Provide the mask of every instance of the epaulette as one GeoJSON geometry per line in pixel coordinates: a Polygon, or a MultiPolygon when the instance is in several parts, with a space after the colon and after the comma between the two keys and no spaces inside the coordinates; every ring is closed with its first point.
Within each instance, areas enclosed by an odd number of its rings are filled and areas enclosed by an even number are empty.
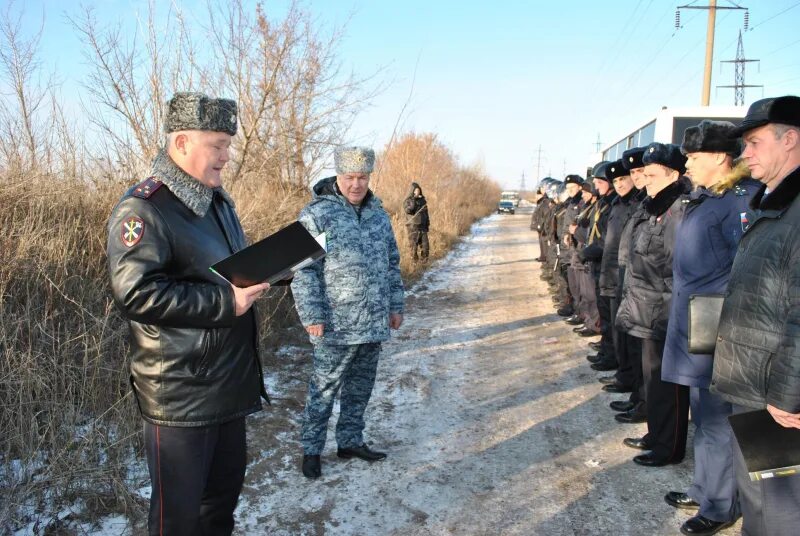
{"type": "Polygon", "coordinates": [[[160,188],[163,184],[159,179],[152,175],[140,183],[133,188],[131,195],[143,199],[148,199],[154,192],[160,188]]]}

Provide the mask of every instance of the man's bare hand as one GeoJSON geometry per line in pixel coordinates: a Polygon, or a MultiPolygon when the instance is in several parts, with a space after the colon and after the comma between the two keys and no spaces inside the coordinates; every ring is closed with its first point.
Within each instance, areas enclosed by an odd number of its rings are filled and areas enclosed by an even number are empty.
{"type": "Polygon", "coordinates": [[[317,324],[304,327],[310,336],[321,337],[324,332],[324,324],[317,324]]]}
{"type": "Polygon", "coordinates": [[[568,230],[569,230],[569,234],[573,234],[576,232],[578,225],[573,223],[574,224],[570,224],[568,230]]]}
{"type": "Polygon", "coordinates": [[[267,283],[259,284],[244,288],[238,287],[231,285],[234,292],[235,300],[235,314],[237,317],[243,315],[249,310],[256,299],[261,296],[262,293],[271,286],[267,283]]]}
{"type": "Polygon", "coordinates": [[[767,409],[777,423],[787,428],[796,428],[800,429],[800,413],[796,414],[792,414],[767,404],[767,409]]]}
{"type": "Polygon", "coordinates": [[[395,313],[390,313],[389,318],[389,324],[390,328],[395,330],[400,328],[403,322],[403,315],[395,313]]]}

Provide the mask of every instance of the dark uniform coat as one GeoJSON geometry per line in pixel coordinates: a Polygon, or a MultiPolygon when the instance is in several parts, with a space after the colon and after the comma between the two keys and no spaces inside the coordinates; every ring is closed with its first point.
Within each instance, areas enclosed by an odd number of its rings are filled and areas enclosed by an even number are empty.
{"type": "Polygon", "coordinates": [[[721,294],[726,290],[731,268],[739,241],[744,231],[743,215],[747,213],[749,200],[761,184],[751,179],[742,180],[741,170],[724,180],[722,185],[713,192],[703,188],[692,193],[683,217],[677,228],[673,260],[673,290],[670,315],[662,367],[662,380],[692,387],[706,388],[710,386],[713,360],[711,355],[690,354],[688,350],[688,311],[689,297],[693,294],[721,294]]]}
{"type": "Polygon", "coordinates": [[[154,424],[172,426],[205,426],[223,423],[259,410],[263,383],[257,349],[257,331],[253,309],[237,318],[233,291],[230,284],[209,270],[210,266],[246,246],[245,237],[228,195],[220,188],[212,191],[177,167],[163,151],[155,160],[151,178],[127,191],[113,210],[108,225],[108,264],[114,301],[130,324],[131,382],[143,417],[154,424]]]}
{"type": "Polygon", "coordinates": [[[692,189],[688,179],[682,177],[652,197],[647,198],[642,204],[649,218],[636,221],[632,236],[632,249],[628,264],[622,299],[616,320],[618,326],[627,333],[638,338],[663,341],[666,335],[672,289],[672,252],[675,228],[683,214],[685,203],[681,197],[692,189]]]}
{"type": "Polygon", "coordinates": [[[800,413],[800,231],[800,167],[788,175],[772,193],[764,195],[764,186],[754,195],[751,203],[752,213],[746,216],[749,224],[739,244],[732,269],[720,320],[719,334],[714,357],[714,367],[711,389],[732,403],[757,408],[770,404],[789,413],[800,413]]]}

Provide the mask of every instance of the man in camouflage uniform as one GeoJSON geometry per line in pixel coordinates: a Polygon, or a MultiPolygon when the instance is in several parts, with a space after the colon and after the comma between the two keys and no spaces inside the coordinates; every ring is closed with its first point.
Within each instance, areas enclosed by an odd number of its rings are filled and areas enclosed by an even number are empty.
{"type": "Polygon", "coordinates": [[[301,441],[304,451],[302,470],[307,478],[321,477],[320,456],[324,448],[329,420],[337,392],[341,389],[339,419],[336,427],[337,455],[341,458],[357,457],[369,461],[382,460],[387,454],[371,450],[363,440],[364,413],[373,389],[381,343],[389,338],[389,329],[399,329],[402,321],[404,291],[399,268],[400,256],[389,218],[380,201],[368,188],[375,157],[371,148],[347,147],[335,151],[336,176],[321,180],[313,188],[313,199],[301,212],[299,220],[315,237],[325,232],[327,251],[326,257],[296,273],[292,287],[298,314],[314,345],[314,367],[309,383],[303,420],[301,441]]]}

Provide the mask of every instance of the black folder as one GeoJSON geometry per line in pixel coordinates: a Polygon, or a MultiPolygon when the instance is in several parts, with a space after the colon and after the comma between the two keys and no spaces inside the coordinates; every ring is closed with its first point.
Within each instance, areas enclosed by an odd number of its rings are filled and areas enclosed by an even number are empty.
{"type": "Polygon", "coordinates": [[[301,223],[295,222],[273,234],[243,249],[210,267],[212,271],[237,287],[247,287],[267,281],[272,285],[287,285],[296,271],[323,257],[326,251],[317,239],[312,236],[301,223]]]}
{"type": "Polygon", "coordinates": [[[775,421],[765,408],[764,410],[735,414],[728,417],[735,436],[743,455],[751,481],[755,481],[770,478],[791,476],[800,474],[800,429],[783,427],[775,421]]]}

